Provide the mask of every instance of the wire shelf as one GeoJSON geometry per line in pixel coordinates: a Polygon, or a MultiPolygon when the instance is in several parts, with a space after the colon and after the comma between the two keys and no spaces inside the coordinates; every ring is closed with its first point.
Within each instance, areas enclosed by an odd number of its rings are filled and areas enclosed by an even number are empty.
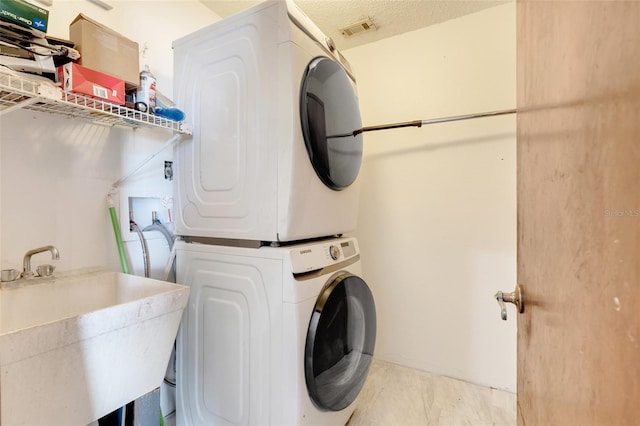
{"type": "Polygon", "coordinates": [[[111,126],[117,125],[135,128],[140,127],[154,127],[167,129],[177,133],[191,134],[191,129],[187,124],[175,121],[90,97],[70,92],[65,92],[46,81],[40,81],[21,74],[15,74],[0,68],[0,115],[21,108],[79,118],[99,124],[111,126]]]}

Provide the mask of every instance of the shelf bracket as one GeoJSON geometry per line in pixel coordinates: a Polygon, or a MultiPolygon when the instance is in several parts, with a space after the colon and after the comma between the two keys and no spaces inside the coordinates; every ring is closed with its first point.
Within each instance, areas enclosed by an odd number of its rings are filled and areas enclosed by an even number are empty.
{"type": "Polygon", "coordinates": [[[181,140],[183,135],[177,134],[170,139],[165,142],[161,148],[149,156],[145,159],[139,164],[130,172],[126,175],[116,181],[111,185],[114,190],[116,189],[150,161],[165,150],[181,140]]]}
{"type": "Polygon", "coordinates": [[[0,111],[0,116],[4,115],[15,110],[23,108],[41,101],[40,100],[39,98],[28,98],[23,101],[19,102],[1,110],[0,111]]]}

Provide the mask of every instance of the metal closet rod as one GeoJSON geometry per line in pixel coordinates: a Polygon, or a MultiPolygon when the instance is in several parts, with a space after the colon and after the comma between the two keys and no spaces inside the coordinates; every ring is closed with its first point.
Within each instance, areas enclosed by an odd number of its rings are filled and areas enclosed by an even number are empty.
{"type": "Polygon", "coordinates": [[[421,127],[425,125],[448,122],[457,121],[494,116],[504,115],[516,113],[517,109],[509,109],[505,110],[502,110],[478,113],[454,116],[423,120],[419,120],[381,125],[364,127],[350,133],[328,136],[326,138],[335,138],[352,136],[356,136],[361,133],[371,131],[391,129],[407,127],[421,127]]]}

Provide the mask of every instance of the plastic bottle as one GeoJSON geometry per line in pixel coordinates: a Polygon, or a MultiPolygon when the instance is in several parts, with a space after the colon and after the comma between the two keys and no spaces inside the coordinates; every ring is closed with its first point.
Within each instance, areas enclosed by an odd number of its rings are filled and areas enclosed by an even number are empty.
{"type": "MultiPolygon", "coordinates": [[[[155,114],[156,106],[156,79],[150,71],[148,65],[146,65],[144,70],[140,73],[140,88],[137,93],[136,100],[137,101],[136,106],[140,103],[144,104],[147,113],[155,114]]],[[[138,109],[142,109],[141,105],[138,109]]]]}

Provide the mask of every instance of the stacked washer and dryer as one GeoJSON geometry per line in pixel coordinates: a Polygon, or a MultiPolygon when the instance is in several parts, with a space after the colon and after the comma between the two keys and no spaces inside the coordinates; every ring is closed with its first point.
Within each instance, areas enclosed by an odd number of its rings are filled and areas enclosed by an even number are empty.
{"type": "Polygon", "coordinates": [[[175,148],[176,180],[176,230],[183,240],[176,243],[177,282],[192,287],[178,337],[176,356],[176,419],[178,425],[344,425],[353,412],[372,361],[376,331],[376,317],[373,297],[361,274],[359,247],[356,238],[346,236],[356,228],[358,195],[357,178],[362,158],[362,134],[352,135],[362,127],[354,79],[348,64],[332,43],[292,1],[267,1],[174,42],[176,99],[193,122],[193,137],[183,141],[175,148]]]}

